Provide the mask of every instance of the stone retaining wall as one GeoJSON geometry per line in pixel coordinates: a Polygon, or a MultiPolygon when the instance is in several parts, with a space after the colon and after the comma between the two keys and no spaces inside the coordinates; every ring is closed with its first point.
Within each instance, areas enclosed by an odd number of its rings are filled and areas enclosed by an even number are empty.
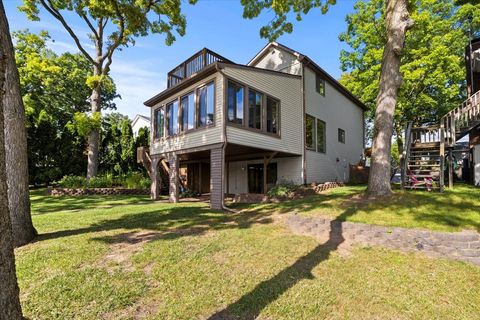
{"type": "Polygon", "coordinates": [[[452,233],[394,227],[386,227],[359,223],[347,222],[343,222],[320,217],[305,217],[297,215],[293,215],[288,217],[286,222],[288,227],[296,233],[311,236],[326,241],[333,238],[337,239],[337,243],[352,244],[359,244],[365,246],[379,246],[409,252],[422,252],[428,256],[445,258],[465,261],[480,265],[480,233],[473,231],[465,231],[452,233]]]}
{"type": "Polygon", "coordinates": [[[47,194],[53,196],[73,196],[96,195],[149,195],[151,190],[147,189],[138,189],[116,188],[55,188],[49,187],[47,190],[47,194]]]}

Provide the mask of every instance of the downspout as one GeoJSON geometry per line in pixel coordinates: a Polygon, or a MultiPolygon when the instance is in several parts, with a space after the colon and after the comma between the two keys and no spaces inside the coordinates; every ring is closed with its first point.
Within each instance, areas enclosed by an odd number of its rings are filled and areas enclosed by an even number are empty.
{"type": "Polygon", "coordinates": [[[303,173],[303,184],[307,185],[306,167],[307,163],[306,162],[306,150],[305,143],[306,139],[305,130],[306,106],[305,87],[305,60],[301,59],[302,65],[302,107],[303,111],[302,114],[302,118],[303,148],[303,169],[302,167],[303,173]]]}
{"type": "MultiPolygon", "coordinates": [[[[223,168],[223,174],[222,179],[226,178],[225,177],[225,153],[228,141],[227,137],[226,118],[226,114],[225,91],[226,93],[225,86],[225,82],[226,76],[222,70],[223,68],[219,66],[219,62],[215,63],[215,68],[219,74],[220,73],[223,77],[223,96],[222,111],[223,115],[222,126],[223,131],[222,140],[222,150],[224,158],[224,163],[222,164],[223,168]]],[[[222,190],[223,196],[222,205],[222,209],[229,212],[234,213],[238,212],[225,206],[224,200],[225,190],[225,186],[224,184],[224,189],[222,190]]],[[[229,182],[225,181],[223,182],[227,183],[229,182]]]]}

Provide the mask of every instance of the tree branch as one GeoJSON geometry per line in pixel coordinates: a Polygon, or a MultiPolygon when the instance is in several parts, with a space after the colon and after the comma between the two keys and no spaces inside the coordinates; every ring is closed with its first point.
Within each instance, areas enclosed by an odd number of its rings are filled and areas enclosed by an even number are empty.
{"type": "Polygon", "coordinates": [[[48,4],[44,0],[40,0],[41,3],[44,8],[53,16],[58,20],[59,20],[66,30],[70,35],[72,37],[78,48],[89,62],[90,62],[94,65],[98,65],[97,64],[94,60],[83,47],[80,42],[78,38],[71,28],[67,23],[63,17],[58,10],[54,8],[53,3],[52,5],[51,0],[47,0],[48,4]]]}
{"type": "Polygon", "coordinates": [[[116,15],[117,15],[119,22],[120,30],[117,38],[114,42],[110,44],[105,53],[102,57],[101,59],[102,63],[106,58],[107,60],[105,66],[102,71],[102,74],[106,75],[109,71],[110,66],[112,62],[112,57],[114,52],[119,46],[123,41],[125,36],[125,23],[124,18],[119,9],[118,4],[115,0],[113,3],[116,15]]]}
{"type": "Polygon", "coordinates": [[[93,33],[96,39],[99,40],[99,35],[90,21],[86,15],[82,12],[79,12],[80,15],[84,20],[87,24],[90,29],[93,33]]]}

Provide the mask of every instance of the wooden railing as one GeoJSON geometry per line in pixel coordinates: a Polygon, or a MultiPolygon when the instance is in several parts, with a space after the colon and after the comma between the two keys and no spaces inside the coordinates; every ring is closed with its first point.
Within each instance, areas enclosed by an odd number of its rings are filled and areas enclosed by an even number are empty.
{"type": "Polygon", "coordinates": [[[410,143],[416,144],[417,143],[421,143],[425,144],[432,143],[436,143],[441,141],[441,126],[439,125],[430,125],[432,126],[410,128],[412,129],[411,130],[410,143]]]}
{"type": "Polygon", "coordinates": [[[474,124],[477,122],[480,122],[480,90],[466,100],[458,107],[452,110],[445,115],[441,119],[441,124],[445,129],[445,141],[448,146],[452,146],[456,143],[457,135],[460,135],[467,130],[474,124]]]}
{"type": "Polygon", "coordinates": [[[167,84],[168,88],[176,85],[185,79],[197,73],[209,65],[215,62],[220,61],[227,62],[231,62],[231,61],[206,48],[204,48],[186,60],[168,73],[167,84]]]}

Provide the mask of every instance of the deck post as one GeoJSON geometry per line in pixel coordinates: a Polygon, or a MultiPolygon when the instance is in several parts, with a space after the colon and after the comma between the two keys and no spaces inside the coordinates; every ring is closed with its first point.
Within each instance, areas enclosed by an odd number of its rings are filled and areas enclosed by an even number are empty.
{"type": "Polygon", "coordinates": [[[169,201],[173,203],[177,203],[179,199],[179,162],[177,154],[174,152],[168,156],[169,170],[169,201]]]}
{"type": "Polygon", "coordinates": [[[444,180],[445,176],[444,168],[445,148],[445,129],[443,121],[441,121],[440,128],[440,151],[439,149],[440,161],[440,192],[444,192],[444,188],[445,182],[444,180]]]}
{"type": "Polygon", "coordinates": [[[222,210],[224,206],[224,170],[225,162],[224,149],[221,147],[217,148],[211,149],[210,154],[210,167],[211,165],[210,174],[210,207],[213,209],[222,210]]]}
{"type": "Polygon", "coordinates": [[[453,161],[452,152],[453,151],[449,150],[448,155],[448,167],[449,185],[449,189],[452,189],[453,187],[453,161]]]}
{"type": "Polygon", "coordinates": [[[160,161],[161,161],[160,158],[153,158],[151,162],[151,175],[150,173],[151,181],[151,187],[150,196],[152,200],[159,200],[160,196],[160,191],[161,181],[160,174],[158,166],[160,161]]]}

